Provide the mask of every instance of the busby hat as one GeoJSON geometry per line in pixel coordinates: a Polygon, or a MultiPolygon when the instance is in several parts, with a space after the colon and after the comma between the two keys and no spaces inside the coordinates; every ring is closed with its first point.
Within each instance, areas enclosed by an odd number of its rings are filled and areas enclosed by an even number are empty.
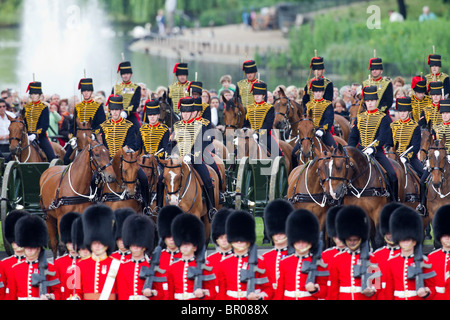
{"type": "Polygon", "coordinates": [[[322,78],[319,79],[313,78],[310,84],[310,89],[314,92],[321,91],[325,91],[325,86],[324,79],[322,78]]]}
{"type": "Polygon", "coordinates": [[[382,58],[371,58],[369,62],[369,65],[368,69],[371,70],[383,70],[382,58]]]}
{"type": "Polygon", "coordinates": [[[363,88],[362,93],[362,99],[366,101],[367,100],[378,100],[379,98],[377,92],[377,87],[375,86],[367,86],[363,88]]]}
{"type": "Polygon", "coordinates": [[[239,210],[232,213],[227,219],[225,228],[227,237],[229,243],[241,241],[245,242],[249,242],[252,244],[256,241],[256,237],[255,222],[254,217],[249,213],[245,211],[239,210]]]}
{"type": "Polygon", "coordinates": [[[191,112],[195,111],[194,100],[194,98],[190,97],[182,97],[184,98],[180,98],[178,102],[178,108],[180,111],[181,112],[191,112]]]}
{"type": "Polygon", "coordinates": [[[107,101],[106,106],[108,106],[109,110],[122,110],[123,108],[123,97],[119,95],[110,95],[107,101]]]}
{"type": "Polygon", "coordinates": [[[441,55],[435,54],[430,54],[428,57],[428,62],[427,62],[430,67],[433,66],[437,66],[441,67],[441,55]]]}
{"type": "Polygon", "coordinates": [[[135,214],[130,215],[124,220],[122,230],[122,239],[125,247],[128,248],[132,245],[139,246],[145,248],[149,251],[153,251],[155,235],[155,231],[156,227],[154,221],[147,216],[134,213],[135,214]]]}
{"type": "Polygon", "coordinates": [[[29,213],[28,211],[24,210],[12,210],[6,217],[4,221],[4,235],[6,240],[11,244],[16,241],[15,240],[15,226],[18,220],[24,216],[28,215],[29,213]]]}
{"type": "Polygon", "coordinates": [[[330,208],[327,212],[325,224],[326,232],[327,234],[330,238],[337,237],[336,224],[336,218],[337,214],[343,207],[342,205],[338,205],[330,208]]]}
{"type": "Polygon", "coordinates": [[[291,212],[295,210],[291,203],[283,199],[275,199],[268,203],[264,210],[264,219],[267,235],[271,237],[276,234],[286,234],[286,220],[291,212]]]}
{"type": "Polygon", "coordinates": [[[46,225],[43,219],[36,215],[27,214],[17,220],[14,230],[15,230],[15,239],[18,246],[23,247],[35,248],[42,247],[40,248],[47,247],[48,243],[48,230],[46,225]]]}
{"type": "Polygon", "coordinates": [[[128,61],[124,61],[119,64],[117,72],[118,74],[120,71],[120,75],[126,74],[129,73],[133,73],[131,65],[132,64],[128,61]]]}
{"type": "Polygon", "coordinates": [[[426,84],[427,84],[426,78],[420,76],[416,76],[412,78],[411,87],[416,93],[425,93],[427,92],[427,88],[426,84]]]}
{"type": "Polygon", "coordinates": [[[195,81],[191,81],[189,85],[187,91],[192,95],[194,93],[198,93],[202,94],[203,89],[203,85],[202,82],[195,81]]]}
{"type": "Polygon", "coordinates": [[[440,113],[446,112],[450,112],[450,99],[444,99],[439,102],[439,109],[440,113]]]}
{"type": "Polygon", "coordinates": [[[60,239],[61,242],[65,244],[72,242],[72,225],[75,220],[81,216],[82,215],[78,212],[69,212],[65,214],[64,214],[59,223],[60,239]]]}
{"type": "Polygon", "coordinates": [[[81,215],[78,219],[77,217],[72,224],[71,231],[72,241],[74,249],[77,251],[81,249],[87,249],[86,245],[84,243],[84,238],[83,225],[82,218],[81,215]]]}
{"type": "Polygon", "coordinates": [[[317,218],[311,211],[303,209],[299,209],[292,212],[287,219],[286,224],[286,232],[288,239],[288,244],[292,246],[299,241],[304,241],[309,243],[312,245],[311,249],[313,252],[316,248],[319,241],[319,236],[320,230],[319,222],[317,218]]]}
{"type": "Polygon", "coordinates": [[[42,83],[40,82],[30,82],[26,91],[27,92],[31,95],[32,94],[42,94],[42,83]]]}
{"type": "Polygon", "coordinates": [[[443,91],[442,93],[443,86],[443,82],[439,81],[434,81],[429,84],[429,94],[432,95],[442,95],[443,91]]]}
{"type": "Polygon", "coordinates": [[[78,89],[82,91],[80,92],[87,91],[94,91],[93,83],[93,79],[89,78],[84,78],[86,79],[81,79],[78,86],[78,89]]]}
{"type": "Polygon", "coordinates": [[[171,224],[173,220],[177,215],[182,214],[184,213],[182,209],[177,206],[170,205],[162,207],[158,215],[157,223],[157,227],[160,239],[164,239],[168,237],[172,237],[171,226],[171,224]]]}
{"type": "Polygon", "coordinates": [[[221,236],[226,234],[225,227],[226,220],[231,213],[233,212],[231,209],[227,208],[221,208],[213,217],[211,224],[211,233],[212,241],[215,245],[217,240],[220,236],[221,236]]]}
{"type": "Polygon", "coordinates": [[[407,111],[411,112],[412,111],[411,98],[409,97],[401,97],[396,99],[396,103],[395,103],[397,112],[398,111],[407,111]]]}
{"type": "Polygon", "coordinates": [[[84,238],[84,243],[86,247],[90,249],[92,242],[97,241],[108,247],[108,253],[110,254],[115,248],[115,244],[116,222],[113,210],[108,206],[101,204],[96,204],[87,208],[82,215],[84,238]]]}
{"type": "Polygon", "coordinates": [[[123,224],[126,218],[136,213],[134,210],[128,207],[122,207],[124,208],[119,208],[114,211],[116,222],[116,227],[115,240],[121,239],[122,237],[123,224]]]}
{"type": "Polygon", "coordinates": [[[144,123],[148,115],[160,115],[160,106],[159,101],[158,99],[154,99],[150,100],[150,99],[145,102],[144,111],[145,118],[144,119],[144,123]]]}
{"type": "Polygon", "coordinates": [[[183,244],[190,243],[197,247],[197,252],[199,252],[205,244],[205,234],[203,222],[195,215],[186,213],[175,217],[171,225],[171,230],[175,244],[178,248],[183,244]]]}
{"type": "Polygon", "coordinates": [[[310,69],[314,71],[315,70],[322,70],[326,67],[324,65],[324,61],[323,57],[313,57],[311,60],[310,65],[310,69]]]}
{"type": "Polygon", "coordinates": [[[197,98],[193,98],[193,101],[194,111],[200,111],[200,113],[203,109],[202,97],[201,99],[201,97],[195,97],[197,98]]]}
{"type": "Polygon", "coordinates": [[[253,95],[266,95],[267,93],[267,84],[263,82],[254,82],[251,88],[251,93],[252,91],[253,95]]]}
{"type": "Polygon", "coordinates": [[[411,208],[406,206],[404,206],[393,211],[391,217],[389,221],[389,228],[391,232],[393,242],[397,243],[403,240],[413,239],[419,243],[422,243],[423,239],[423,224],[422,219],[418,212],[411,208]]]}
{"type": "Polygon", "coordinates": [[[449,214],[450,210],[450,206],[449,204],[441,206],[438,210],[437,210],[433,219],[432,224],[433,229],[434,239],[440,242],[440,238],[445,235],[450,235],[450,216],[449,214]]]}
{"type": "Polygon", "coordinates": [[[352,236],[356,236],[360,237],[363,242],[368,240],[370,227],[369,219],[365,211],[361,208],[353,205],[345,206],[337,213],[336,220],[336,225],[337,235],[340,240],[344,242],[348,238],[352,236]]]}
{"type": "Polygon", "coordinates": [[[174,67],[173,74],[174,72],[176,76],[183,75],[188,75],[189,73],[188,64],[186,63],[176,63],[174,67]]]}
{"type": "Polygon", "coordinates": [[[380,212],[379,219],[379,230],[381,235],[384,236],[389,233],[391,233],[389,227],[389,221],[392,214],[395,209],[399,208],[404,206],[404,205],[398,202],[390,202],[384,206],[380,212]]]}
{"type": "Polygon", "coordinates": [[[258,71],[256,63],[254,60],[248,60],[243,63],[243,67],[242,69],[246,74],[251,73],[256,73],[258,71]]]}

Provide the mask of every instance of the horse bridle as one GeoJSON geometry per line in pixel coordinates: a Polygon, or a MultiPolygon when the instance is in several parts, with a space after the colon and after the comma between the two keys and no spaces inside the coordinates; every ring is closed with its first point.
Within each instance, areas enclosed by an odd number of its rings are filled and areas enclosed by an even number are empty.
{"type": "MultiPolygon", "coordinates": [[[[440,171],[442,175],[441,176],[441,182],[443,182],[445,176],[446,170],[446,166],[448,162],[447,159],[444,159],[444,164],[442,168],[440,166],[434,167],[430,167],[430,172],[432,172],[436,170],[440,171]]],[[[446,154],[446,149],[445,147],[441,147],[431,146],[429,149],[429,151],[441,151],[443,150],[446,154]]]]}
{"type": "Polygon", "coordinates": [[[320,183],[322,187],[324,183],[334,180],[339,181],[344,181],[345,185],[352,181],[348,177],[349,167],[353,167],[353,163],[350,161],[350,157],[344,147],[344,155],[335,155],[333,154],[327,157],[323,157],[318,159],[318,161],[323,160],[341,159],[341,158],[345,159],[345,173],[344,177],[336,177],[332,176],[326,170],[325,179],[320,179],[320,183]]]}
{"type": "Polygon", "coordinates": [[[120,170],[121,175],[122,179],[122,183],[125,184],[135,184],[137,181],[138,179],[138,175],[134,180],[130,181],[124,180],[123,175],[123,162],[130,164],[138,163],[136,162],[138,161],[137,158],[133,161],[129,161],[125,159],[124,159],[123,155],[121,155],[120,170]]]}
{"type": "Polygon", "coordinates": [[[90,143],[88,149],[90,160],[91,165],[94,164],[95,169],[92,169],[92,165],[91,168],[93,171],[97,171],[98,173],[103,174],[103,171],[107,168],[112,165],[112,160],[110,160],[110,162],[101,167],[100,166],[97,161],[96,161],[92,151],[96,148],[98,147],[105,146],[101,143],[98,144],[92,147],[91,147],[90,143]]]}
{"type": "Polygon", "coordinates": [[[10,121],[13,123],[19,123],[23,125],[22,133],[20,138],[16,137],[11,137],[9,138],[9,142],[11,145],[11,141],[18,141],[18,145],[17,149],[19,150],[19,154],[24,150],[31,147],[31,143],[26,146],[26,147],[23,148],[19,145],[23,142],[22,141],[24,134],[26,134],[26,129],[27,127],[25,122],[24,121],[15,119],[15,120],[10,121]]]}
{"type": "MultiPolygon", "coordinates": [[[[238,109],[238,112],[234,114],[237,114],[236,121],[236,125],[234,125],[226,124],[225,127],[226,128],[238,129],[238,125],[240,121],[240,117],[242,116],[242,112],[240,108],[234,105],[234,103],[233,102],[233,107],[229,107],[233,109],[238,109]]],[[[224,107],[227,108],[227,106],[224,107]]]]}

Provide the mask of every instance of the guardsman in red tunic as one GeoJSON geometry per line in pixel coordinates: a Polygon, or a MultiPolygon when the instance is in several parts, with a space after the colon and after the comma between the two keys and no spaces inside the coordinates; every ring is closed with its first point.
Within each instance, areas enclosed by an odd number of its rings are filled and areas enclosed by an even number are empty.
{"type": "Polygon", "coordinates": [[[118,260],[122,263],[128,261],[131,257],[131,251],[124,245],[122,237],[123,224],[126,218],[131,215],[135,214],[135,211],[130,208],[127,207],[123,208],[119,208],[114,211],[116,219],[116,231],[115,238],[117,250],[112,253],[111,257],[118,260]]]}
{"type": "Polygon", "coordinates": [[[82,215],[82,220],[84,236],[84,243],[90,250],[92,254],[90,258],[79,261],[78,265],[80,274],[80,283],[76,290],[76,298],[84,300],[116,300],[116,276],[121,264],[119,260],[113,259],[110,255],[115,245],[114,237],[116,229],[115,226],[115,215],[111,208],[101,204],[97,204],[87,208],[82,215]]]}
{"type": "Polygon", "coordinates": [[[290,255],[282,260],[280,264],[280,276],[274,300],[313,300],[324,299],[327,294],[327,279],[329,274],[321,260],[321,251],[319,229],[320,228],[318,219],[312,212],[302,209],[298,209],[293,212],[287,217],[286,228],[286,232],[288,239],[288,244],[295,249],[295,253],[290,255]]]}
{"type": "Polygon", "coordinates": [[[365,211],[359,207],[350,205],[345,207],[338,211],[335,222],[338,238],[346,244],[347,248],[344,252],[336,255],[332,264],[329,277],[330,283],[328,299],[333,300],[375,300],[377,287],[371,283],[362,283],[362,274],[367,274],[378,271],[372,254],[367,250],[368,244],[370,224],[369,219],[365,211]],[[362,268],[362,264],[363,260],[367,262],[367,268],[362,268]]]}
{"type": "Polygon", "coordinates": [[[450,209],[450,205],[444,205],[437,210],[433,219],[433,231],[434,239],[443,246],[428,254],[428,259],[437,275],[434,280],[436,293],[433,300],[450,300],[450,288],[447,286],[450,281],[450,221],[448,213],[450,209]]]}
{"type": "MultiPolygon", "coordinates": [[[[337,237],[337,233],[335,224],[336,216],[339,210],[343,208],[342,204],[330,208],[327,212],[325,223],[326,233],[328,237],[335,245],[326,249],[322,253],[322,261],[327,265],[327,269],[330,270],[332,265],[334,261],[335,256],[347,249],[346,246],[344,242],[343,242],[337,237]]],[[[328,281],[326,286],[330,286],[330,281],[328,281]]],[[[328,294],[331,290],[327,290],[328,294]]]]}
{"type": "Polygon", "coordinates": [[[221,261],[218,267],[218,282],[219,290],[217,299],[222,300],[270,300],[273,295],[273,290],[272,285],[273,279],[265,272],[266,268],[265,262],[262,257],[258,257],[255,244],[256,238],[255,221],[252,215],[245,211],[235,211],[227,218],[226,225],[226,230],[227,238],[233,248],[233,253],[221,261]]]}
{"type": "Polygon", "coordinates": [[[12,210],[6,217],[4,223],[4,237],[11,246],[13,250],[14,254],[10,256],[3,259],[0,263],[0,282],[3,283],[4,287],[0,289],[0,300],[9,300],[8,293],[9,295],[8,282],[9,275],[13,266],[19,262],[25,259],[24,248],[17,245],[15,238],[15,234],[14,230],[17,220],[24,216],[29,214],[28,211],[22,210],[12,210]]]}
{"type": "Polygon", "coordinates": [[[66,248],[66,254],[55,259],[54,265],[57,273],[57,276],[60,281],[61,295],[61,299],[64,300],[68,299],[73,292],[73,281],[74,269],[80,257],[75,249],[74,249],[72,237],[72,224],[76,219],[81,217],[81,214],[77,212],[69,212],[64,214],[59,223],[60,238],[60,242],[64,244],[66,248]]]}
{"type": "MultiPolygon", "coordinates": [[[[384,206],[380,213],[378,227],[379,225],[379,233],[383,237],[385,244],[384,246],[376,250],[373,254],[377,263],[380,268],[382,274],[381,281],[381,287],[380,292],[381,295],[386,286],[386,280],[385,275],[387,274],[386,270],[387,266],[387,261],[393,257],[400,253],[400,248],[397,244],[392,241],[392,235],[389,228],[389,221],[393,211],[400,207],[404,206],[403,204],[396,202],[391,202],[384,206]]],[[[378,296],[378,299],[382,299],[382,296],[378,296]]]]}
{"type": "Polygon", "coordinates": [[[288,239],[286,233],[286,220],[291,212],[294,211],[293,206],[285,200],[281,199],[275,199],[267,205],[264,211],[264,221],[267,234],[269,238],[273,241],[274,249],[268,251],[262,255],[263,258],[267,267],[266,272],[274,280],[273,285],[273,290],[277,289],[278,280],[280,276],[280,266],[281,260],[285,258],[288,254],[288,239]]]}
{"type": "Polygon", "coordinates": [[[36,215],[25,215],[17,221],[15,228],[15,237],[17,244],[25,249],[25,259],[13,266],[8,280],[9,294],[11,300],[60,300],[60,289],[59,280],[56,276],[56,272],[53,264],[48,263],[44,247],[48,245],[48,232],[47,227],[43,219],[36,215]]]}
{"type": "Polygon", "coordinates": [[[405,206],[395,210],[392,214],[389,223],[390,230],[392,234],[392,240],[399,244],[401,252],[396,256],[388,260],[386,271],[386,288],[383,295],[385,300],[423,300],[425,299],[432,300],[435,293],[435,283],[434,281],[436,274],[429,260],[422,254],[423,230],[423,226],[422,217],[414,210],[405,206]]]}
{"type": "Polygon", "coordinates": [[[201,299],[212,300],[216,297],[215,280],[215,275],[212,271],[212,267],[206,262],[206,252],[204,230],[204,226],[201,220],[197,216],[190,214],[183,214],[177,216],[173,221],[171,227],[174,240],[182,255],[180,259],[169,266],[167,270],[168,292],[168,300],[197,300],[201,299]]]}
{"type": "Polygon", "coordinates": [[[146,268],[150,268],[149,258],[145,255],[145,251],[152,252],[154,245],[155,231],[156,227],[154,222],[148,216],[135,214],[127,217],[123,223],[122,237],[124,245],[127,249],[131,251],[131,258],[122,264],[117,275],[117,291],[119,300],[155,300],[162,299],[164,295],[162,288],[162,284],[155,281],[151,287],[144,289],[147,278],[144,276],[146,268]]]}

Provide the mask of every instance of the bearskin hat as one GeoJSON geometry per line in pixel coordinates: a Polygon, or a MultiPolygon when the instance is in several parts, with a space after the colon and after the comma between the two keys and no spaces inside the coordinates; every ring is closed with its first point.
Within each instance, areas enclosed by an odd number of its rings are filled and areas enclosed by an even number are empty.
{"type": "Polygon", "coordinates": [[[116,220],[116,227],[115,240],[121,239],[122,237],[123,224],[127,217],[128,217],[137,213],[132,208],[126,207],[122,207],[124,208],[119,208],[114,211],[115,216],[116,220]]]}
{"type": "Polygon", "coordinates": [[[389,228],[391,232],[393,242],[397,243],[403,240],[413,239],[419,243],[422,243],[423,239],[423,224],[421,216],[413,209],[407,206],[403,206],[393,211],[391,217],[389,221],[389,228]]]}
{"type": "Polygon", "coordinates": [[[15,226],[18,220],[24,216],[29,214],[29,212],[25,210],[12,210],[6,217],[4,221],[4,225],[5,239],[11,244],[16,241],[15,240],[15,226]]]}
{"type": "Polygon", "coordinates": [[[75,219],[72,224],[71,231],[72,241],[74,249],[77,251],[81,249],[89,249],[84,243],[84,237],[83,226],[82,217],[80,216],[80,217],[75,219]]]}
{"type": "Polygon", "coordinates": [[[338,211],[344,207],[342,205],[338,205],[330,208],[327,212],[325,224],[327,234],[330,238],[337,237],[336,224],[336,218],[338,211]]]}
{"type": "Polygon", "coordinates": [[[155,231],[156,227],[154,222],[148,217],[144,215],[139,215],[135,213],[130,215],[124,220],[122,230],[122,239],[125,247],[129,249],[130,246],[133,245],[139,246],[145,248],[149,251],[153,251],[154,244],[155,238],[155,231]]]}
{"type": "Polygon", "coordinates": [[[175,217],[171,225],[171,229],[174,241],[176,246],[179,247],[183,244],[187,243],[191,243],[197,247],[197,252],[200,252],[205,244],[205,234],[203,222],[196,216],[192,214],[185,213],[175,217]]]}
{"type": "Polygon", "coordinates": [[[161,209],[158,215],[157,223],[157,227],[160,239],[164,239],[168,237],[172,237],[171,226],[173,220],[177,215],[182,214],[184,213],[182,209],[176,206],[169,205],[162,208],[161,209]]]}
{"type": "Polygon", "coordinates": [[[398,202],[390,202],[384,206],[380,212],[379,219],[379,230],[382,236],[384,236],[389,233],[391,233],[389,227],[389,221],[392,214],[396,209],[404,206],[404,205],[398,202]]]}
{"type": "Polygon", "coordinates": [[[232,209],[226,208],[221,208],[213,217],[211,224],[211,235],[212,241],[215,245],[217,240],[220,236],[221,236],[226,234],[225,227],[226,220],[228,217],[233,211],[232,209]]]}
{"type": "Polygon", "coordinates": [[[344,242],[348,238],[352,236],[357,236],[361,238],[362,242],[366,241],[369,237],[370,225],[369,219],[365,211],[361,208],[353,205],[345,206],[337,213],[336,220],[336,225],[337,235],[340,240],[344,242]]]}
{"type": "Polygon", "coordinates": [[[448,204],[440,207],[436,212],[432,222],[433,229],[434,235],[434,239],[439,242],[440,242],[440,238],[445,235],[450,235],[450,205],[448,204]]]}
{"type": "Polygon", "coordinates": [[[245,242],[249,242],[252,244],[256,241],[256,237],[255,222],[254,217],[249,213],[245,211],[239,210],[231,213],[227,219],[225,228],[227,237],[229,243],[241,241],[245,242]]]}
{"type": "Polygon", "coordinates": [[[35,248],[42,247],[40,248],[47,247],[48,243],[48,230],[46,224],[42,218],[36,215],[27,214],[22,217],[18,219],[15,225],[15,239],[18,246],[23,247],[35,248]]]}
{"type": "Polygon", "coordinates": [[[90,249],[92,242],[97,241],[108,247],[108,254],[110,254],[115,248],[116,220],[113,210],[108,206],[101,204],[96,204],[87,208],[82,215],[84,238],[84,243],[86,247],[90,249]]]}
{"type": "Polygon", "coordinates": [[[288,239],[288,244],[292,246],[299,241],[304,241],[309,243],[312,245],[311,249],[313,252],[316,248],[319,241],[319,228],[320,230],[319,222],[317,218],[311,211],[303,209],[299,209],[292,212],[287,219],[286,224],[286,232],[288,239]]]}
{"type": "Polygon", "coordinates": [[[59,226],[60,237],[60,241],[65,244],[72,242],[72,237],[71,233],[72,229],[72,225],[75,219],[81,217],[81,214],[77,212],[69,212],[65,214],[64,214],[60,221],[59,226]]]}
{"type": "Polygon", "coordinates": [[[291,212],[295,210],[291,203],[283,199],[275,199],[268,203],[264,210],[264,219],[266,230],[267,235],[271,238],[274,234],[286,234],[286,220],[291,212]]]}

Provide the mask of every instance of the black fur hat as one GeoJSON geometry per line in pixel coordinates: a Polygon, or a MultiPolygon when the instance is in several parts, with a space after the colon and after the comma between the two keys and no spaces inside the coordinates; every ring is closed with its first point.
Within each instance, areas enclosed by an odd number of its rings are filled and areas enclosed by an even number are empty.
{"type": "Polygon", "coordinates": [[[286,234],[286,220],[290,213],[294,211],[294,208],[291,203],[283,199],[275,199],[268,203],[264,210],[264,219],[266,230],[267,235],[271,238],[274,234],[286,234]]]}
{"type": "Polygon", "coordinates": [[[80,216],[81,217],[75,219],[72,224],[71,229],[71,233],[73,246],[75,251],[77,251],[81,249],[88,249],[84,243],[84,237],[83,226],[82,217],[80,216]]]}
{"type": "Polygon", "coordinates": [[[124,208],[119,208],[114,211],[115,216],[116,220],[116,227],[115,240],[121,239],[122,237],[123,224],[127,217],[128,217],[137,213],[132,208],[126,207],[122,207],[124,208]]]}
{"type": "Polygon", "coordinates": [[[176,246],[179,247],[185,243],[191,243],[195,246],[197,246],[197,253],[201,250],[205,244],[205,234],[203,222],[195,215],[186,213],[175,217],[171,225],[171,229],[174,241],[176,246]]]}
{"type": "Polygon", "coordinates": [[[330,238],[337,237],[336,224],[336,218],[337,214],[343,207],[342,205],[338,205],[330,208],[327,212],[325,224],[327,234],[330,238]]]}
{"type": "Polygon", "coordinates": [[[227,217],[234,211],[232,209],[226,208],[221,208],[213,217],[211,224],[211,235],[212,241],[215,245],[218,238],[226,233],[225,226],[227,217]]]}
{"type": "Polygon", "coordinates": [[[65,244],[72,242],[72,237],[71,233],[72,229],[72,225],[75,219],[81,217],[81,214],[77,212],[69,212],[65,214],[64,214],[60,221],[59,226],[60,237],[60,241],[65,244]]]}
{"type": "Polygon", "coordinates": [[[448,203],[447,205],[441,206],[436,212],[432,222],[433,229],[434,235],[434,239],[440,243],[440,238],[445,235],[450,235],[450,206],[448,203]]]}
{"type": "Polygon", "coordinates": [[[159,237],[162,239],[173,236],[172,235],[171,228],[171,224],[173,220],[177,215],[182,214],[184,213],[182,209],[176,206],[169,205],[162,208],[158,214],[157,225],[159,237]]]}
{"type": "Polygon", "coordinates": [[[388,233],[391,233],[389,227],[389,221],[392,214],[396,209],[404,206],[404,205],[398,202],[391,202],[387,204],[386,204],[382,209],[379,216],[379,230],[382,236],[384,236],[388,233]]]}
{"type": "Polygon", "coordinates": [[[389,227],[392,234],[392,238],[393,242],[397,243],[403,240],[413,239],[419,243],[423,243],[423,224],[421,216],[414,209],[404,206],[393,211],[389,223],[389,227]]]}
{"type": "Polygon", "coordinates": [[[122,232],[122,236],[123,242],[125,247],[129,249],[130,245],[135,245],[146,248],[149,252],[153,251],[154,245],[155,235],[155,231],[156,227],[154,222],[148,217],[144,215],[139,215],[135,213],[135,214],[128,216],[123,223],[122,232]]]}
{"type": "Polygon", "coordinates": [[[46,224],[42,218],[36,215],[27,214],[18,219],[15,225],[15,239],[18,246],[23,247],[36,248],[40,247],[42,248],[47,247],[48,243],[48,230],[46,224]]]}
{"type": "Polygon", "coordinates": [[[314,251],[319,241],[319,236],[320,230],[319,222],[317,218],[311,211],[303,209],[299,209],[292,212],[287,219],[286,224],[286,232],[288,239],[288,245],[293,246],[295,242],[302,241],[308,242],[312,245],[311,249],[314,251]]]}
{"type": "Polygon", "coordinates": [[[96,204],[87,208],[82,215],[84,238],[84,243],[86,247],[90,249],[92,242],[97,241],[108,247],[108,254],[110,254],[115,248],[116,220],[113,210],[108,206],[101,204],[96,204]]]}
{"type": "Polygon", "coordinates": [[[239,210],[240,211],[235,211],[228,216],[225,229],[226,230],[227,238],[229,243],[241,241],[248,242],[252,244],[256,241],[256,237],[255,222],[254,217],[249,213],[245,211],[239,210]]]}
{"type": "Polygon", "coordinates": [[[4,227],[5,237],[7,241],[11,244],[16,241],[15,240],[15,226],[17,221],[24,216],[29,214],[29,212],[25,210],[12,210],[6,217],[4,221],[4,227]]]}
{"type": "Polygon", "coordinates": [[[356,236],[360,237],[363,242],[368,240],[369,236],[370,226],[370,222],[368,217],[365,211],[361,208],[353,205],[345,206],[337,213],[336,220],[336,225],[337,235],[340,240],[344,242],[348,238],[352,236],[356,236]]]}

